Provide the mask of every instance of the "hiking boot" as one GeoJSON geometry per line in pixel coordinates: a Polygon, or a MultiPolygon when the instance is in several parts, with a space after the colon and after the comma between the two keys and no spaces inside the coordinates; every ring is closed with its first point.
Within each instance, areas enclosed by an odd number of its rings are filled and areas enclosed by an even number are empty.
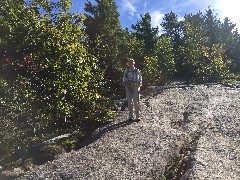
{"type": "Polygon", "coordinates": [[[142,120],[140,118],[136,118],[136,122],[140,122],[142,120]]]}
{"type": "Polygon", "coordinates": [[[133,122],[133,118],[129,118],[128,121],[133,122]]]}

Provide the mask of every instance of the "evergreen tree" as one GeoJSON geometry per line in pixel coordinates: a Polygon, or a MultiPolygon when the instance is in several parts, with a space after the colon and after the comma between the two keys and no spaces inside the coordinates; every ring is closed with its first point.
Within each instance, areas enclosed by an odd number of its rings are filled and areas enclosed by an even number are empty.
{"type": "Polygon", "coordinates": [[[205,36],[208,37],[208,46],[211,46],[213,44],[220,43],[220,39],[221,37],[219,35],[221,22],[220,21],[213,13],[214,11],[212,9],[208,8],[202,18],[203,18],[204,22],[204,26],[205,36]]]}
{"type": "Polygon", "coordinates": [[[169,13],[164,15],[166,16],[163,18],[163,22],[161,24],[162,27],[164,32],[165,32],[164,34],[171,38],[171,39],[174,43],[176,47],[179,47],[178,43],[179,43],[182,33],[183,23],[178,21],[178,18],[176,14],[172,12],[169,13]]]}
{"type": "Polygon", "coordinates": [[[97,5],[94,5],[89,1],[85,4],[86,18],[84,22],[86,28],[86,32],[88,36],[87,41],[91,54],[98,58],[98,65],[104,73],[104,82],[102,82],[102,93],[108,96],[108,95],[113,94],[118,92],[117,90],[119,85],[118,82],[119,79],[122,75],[121,63],[119,60],[119,44],[121,40],[121,36],[122,34],[119,19],[119,15],[116,4],[114,0],[96,0],[97,5]]]}
{"type": "Polygon", "coordinates": [[[134,33],[137,38],[138,39],[144,42],[145,55],[148,56],[150,56],[153,52],[153,50],[158,38],[158,32],[159,34],[158,27],[154,29],[151,25],[151,17],[149,13],[144,13],[146,14],[141,15],[141,19],[139,22],[138,20],[136,25],[132,25],[132,29],[134,30],[134,33]]]}
{"type": "Polygon", "coordinates": [[[128,29],[127,29],[123,31],[123,35],[120,37],[123,37],[119,46],[120,55],[119,58],[122,64],[122,66],[126,66],[126,61],[128,58],[132,58],[135,60],[137,68],[142,69],[142,67],[139,63],[143,62],[144,52],[144,42],[136,38],[136,37],[134,34],[134,33],[128,31],[128,29]]]}
{"type": "Polygon", "coordinates": [[[185,69],[183,64],[184,60],[182,55],[179,51],[179,47],[183,45],[183,21],[178,21],[178,17],[177,16],[174,12],[169,12],[171,13],[165,14],[165,18],[164,16],[163,21],[161,24],[164,34],[161,36],[165,36],[169,37],[172,42],[174,50],[173,48],[173,50],[175,59],[176,71],[177,74],[176,75],[177,77],[181,77],[181,76],[185,71],[186,73],[186,69],[185,69]]]}
{"type": "Polygon", "coordinates": [[[234,73],[239,73],[240,71],[240,56],[239,58],[240,50],[240,37],[238,33],[237,29],[235,29],[236,25],[229,20],[231,19],[225,18],[223,22],[222,22],[220,26],[219,39],[220,43],[224,44],[225,48],[225,55],[228,59],[232,59],[231,60],[230,70],[234,73]]]}

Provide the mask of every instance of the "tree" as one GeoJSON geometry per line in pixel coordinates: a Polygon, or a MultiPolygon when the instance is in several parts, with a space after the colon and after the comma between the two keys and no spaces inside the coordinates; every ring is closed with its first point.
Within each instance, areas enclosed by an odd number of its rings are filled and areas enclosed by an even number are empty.
{"type": "Polygon", "coordinates": [[[34,136],[40,139],[48,138],[52,135],[69,131],[69,128],[77,127],[81,126],[82,122],[89,119],[94,120],[90,122],[100,122],[106,120],[108,109],[108,100],[101,96],[98,81],[101,77],[101,74],[94,74],[98,71],[97,66],[97,59],[88,52],[87,47],[84,43],[86,39],[86,35],[83,28],[83,16],[79,14],[73,14],[69,13],[71,2],[67,0],[56,2],[51,2],[43,0],[33,0],[29,3],[19,0],[4,0],[0,2],[0,29],[1,33],[0,48],[0,105],[1,125],[8,124],[8,128],[0,131],[3,138],[0,145],[0,151],[7,149],[9,154],[19,149],[29,146],[34,136]]]}
{"type": "Polygon", "coordinates": [[[145,57],[145,62],[146,66],[143,68],[143,72],[145,83],[148,85],[163,85],[171,80],[172,77],[176,70],[175,67],[175,59],[174,50],[172,42],[169,37],[165,36],[162,36],[157,42],[155,46],[153,51],[153,55],[149,57],[145,57]]]}
{"type": "Polygon", "coordinates": [[[121,62],[119,60],[119,43],[121,42],[122,34],[119,19],[118,20],[119,14],[117,11],[117,7],[114,0],[96,0],[97,5],[94,5],[89,1],[85,4],[86,18],[84,22],[86,28],[87,38],[87,42],[89,46],[91,54],[98,58],[98,65],[104,73],[104,80],[102,83],[102,93],[107,96],[118,92],[118,85],[119,87],[118,81],[122,74],[121,62]]]}
{"type": "MultiPolygon", "coordinates": [[[[136,22],[138,23],[136,25],[132,25],[132,29],[134,30],[133,34],[135,35],[137,39],[144,42],[144,52],[145,56],[151,56],[151,55],[153,52],[153,50],[158,38],[158,26],[157,28],[153,28],[151,24],[151,17],[149,13],[144,13],[146,14],[141,15],[141,20],[136,22]]],[[[141,69],[143,66],[143,62],[141,62],[140,65],[141,69]]]]}
{"type": "Polygon", "coordinates": [[[196,15],[189,15],[185,17],[184,28],[185,42],[184,46],[180,47],[183,55],[184,53],[185,63],[189,68],[190,74],[193,80],[198,83],[201,82],[217,82],[222,80],[226,77],[229,72],[227,67],[227,63],[224,60],[224,45],[217,43],[213,44],[209,43],[209,38],[205,34],[204,20],[200,12],[196,15]],[[211,46],[208,45],[211,44],[211,46]]]}
{"type": "Polygon", "coordinates": [[[234,33],[233,31],[233,35],[230,42],[229,43],[228,49],[226,51],[226,55],[230,60],[231,58],[232,62],[230,68],[231,72],[235,74],[240,74],[240,55],[239,57],[240,51],[240,36],[237,31],[237,29],[234,33]]]}
{"type": "Polygon", "coordinates": [[[174,52],[175,55],[176,69],[177,70],[175,76],[177,77],[181,77],[184,73],[186,71],[183,64],[184,60],[181,53],[179,51],[179,47],[183,45],[184,42],[183,37],[183,21],[178,21],[178,17],[177,16],[174,12],[169,12],[171,13],[165,14],[165,18],[164,16],[163,21],[161,24],[164,33],[163,36],[165,36],[169,37],[173,44],[174,52]]]}
{"type": "Polygon", "coordinates": [[[162,27],[164,32],[165,32],[164,35],[165,35],[171,38],[171,39],[174,43],[175,44],[174,47],[179,47],[180,39],[182,35],[183,27],[183,23],[178,21],[178,18],[176,14],[172,12],[169,13],[164,15],[166,16],[163,18],[163,22],[161,24],[162,27]]]}
{"type": "Polygon", "coordinates": [[[240,71],[240,59],[239,55],[240,51],[240,45],[239,41],[240,37],[236,28],[235,30],[236,25],[229,20],[231,19],[225,18],[223,22],[222,22],[220,26],[220,30],[219,35],[220,43],[224,44],[226,50],[225,51],[225,55],[229,60],[230,58],[232,62],[230,66],[230,71],[234,73],[239,73],[240,71]]]}
{"type": "Polygon", "coordinates": [[[122,67],[126,67],[126,60],[130,58],[133,58],[135,61],[138,68],[142,69],[140,63],[143,62],[144,52],[144,42],[136,38],[136,37],[134,34],[134,33],[128,31],[128,29],[124,30],[122,35],[120,36],[122,37],[121,41],[119,45],[119,53],[120,51],[119,58],[121,62],[122,66],[122,67]]]}
{"type": "Polygon", "coordinates": [[[221,23],[219,19],[213,14],[214,11],[212,9],[208,8],[205,13],[202,17],[204,21],[204,25],[205,36],[208,37],[208,46],[211,46],[213,44],[220,43],[220,39],[221,37],[219,33],[220,31],[220,27],[221,23]]]}
{"type": "Polygon", "coordinates": [[[58,122],[65,121],[66,118],[70,120],[82,113],[91,113],[95,107],[94,105],[96,98],[98,98],[99,85],[97,80],[100,76],[96,77],[93,72],[96,72],[96,59],[92,56],[88,54],[86,47],[83,43],[86,38],[83,29],[82,15],[68,13],[71,4],[70,1],[61,1],[56,3],[44,1],[34,0],[29,4],[24,4],[23,1],[4,1],[1,7],[4,14],[9,14],[0,19],[4,35],[1,40],[1,52],[3,52],[2,61],[9,62],[2,67],[2,77],[7,80],[10,74],[3,73],[13,69],[12,74],[16,75],[11,79],[17,87],[13,89],[21,88],[18,90],[17,97],[25,96],[25,100],[29,100],[26,104],[32,108],[18,109],[20,111],[32,109],[33,118],[40,117],[50,122],[58,120],[58,122]],[[23,91],[22,95],[19,91],[23,91]]]}

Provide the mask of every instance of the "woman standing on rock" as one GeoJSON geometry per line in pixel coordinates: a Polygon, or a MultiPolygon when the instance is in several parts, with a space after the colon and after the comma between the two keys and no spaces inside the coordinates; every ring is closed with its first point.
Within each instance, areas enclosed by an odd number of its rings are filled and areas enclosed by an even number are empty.
{"type": "Polygon", "coordinates": [[[134,105],[135,114],[136,116],[136,120],[138,121],[141,119],[139,118],[140,112],[140,101],[139,103],[140,97],[140,88],[142,85],[142,77],[140,71],[136,68],[135,67],[135,62],[133,59],[129,59],[127,63],[128,67],[125,71],[124,73],[123,80],[124,86],[125,84],[126,95],[128,102],[129,116],[129,120],[132,121],[134,117],[133,106],[134,105]]]}

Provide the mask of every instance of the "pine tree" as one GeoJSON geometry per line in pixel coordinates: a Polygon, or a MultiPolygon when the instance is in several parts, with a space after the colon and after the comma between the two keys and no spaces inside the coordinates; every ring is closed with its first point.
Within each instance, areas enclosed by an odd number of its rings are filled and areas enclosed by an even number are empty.
{"type": "Polygon", "coordinates": [[[134,32],[136,36],[139,40],[143,40],[143,41],[145,45],[145,54],[148,56],[153,53],[153,50],[155,45],[157,41],[157,36],[159,31],[158,30],[158,26],[157,28],[153,28],[151,25],[151,17],[149,13],[144,13],[146,14],[141,15],[141,19],[139,22],[138,20],[136,25],[132,25],[132,29],[136,31],[134,32]]]}
{"type": "Polygon", "coordinates": [[[209,43],[208,46],[211,46],[213,44],[221,42],[219,41],[221,37],[219,35],[220,30],[220,26],[221,22],[220,21],[213,13],[214,12],[211,8],[207,9],[203,17],[204,21],[204,25],[205,35],[209,39],[208,42],[209,43]]]}
{"type": "Polygon", "coordinates": [[[97,5],[93,5],[89,0],[85,5],[86,19],[84,23],[86,28],[86,32],[88,36],[87,42],[89,46],[91,54],[98,58],[98,66],[104,73],[104,82],[102,82],[102,88],[103,86],[102,92],[106,95],[111,92],[112,93],[117,92],[118,84],[118,80],[122,75],[121,64],[118,58],[119,54],[119,43],[121,38],[120,35],[122,34],[119,19],[119,15],[116,4],[114,0],[96,0],[97,5]]]}
{"type": "Polygon", "coordinates": [[[174,75],[179,78],[185,71],[186,73],[186,69],[185,69],[183,64],[184,60],[181,53],[179,51],[179,47],[183,45],[183,21],[179,21],[177,15],[173,12],[171,12],[167,14],[166,13],[161,24],[164,34],[161,36],[166,36],[170,38],[173,44],[173,49],[174,51],[176,64],[177,74],[174,75]]]}

